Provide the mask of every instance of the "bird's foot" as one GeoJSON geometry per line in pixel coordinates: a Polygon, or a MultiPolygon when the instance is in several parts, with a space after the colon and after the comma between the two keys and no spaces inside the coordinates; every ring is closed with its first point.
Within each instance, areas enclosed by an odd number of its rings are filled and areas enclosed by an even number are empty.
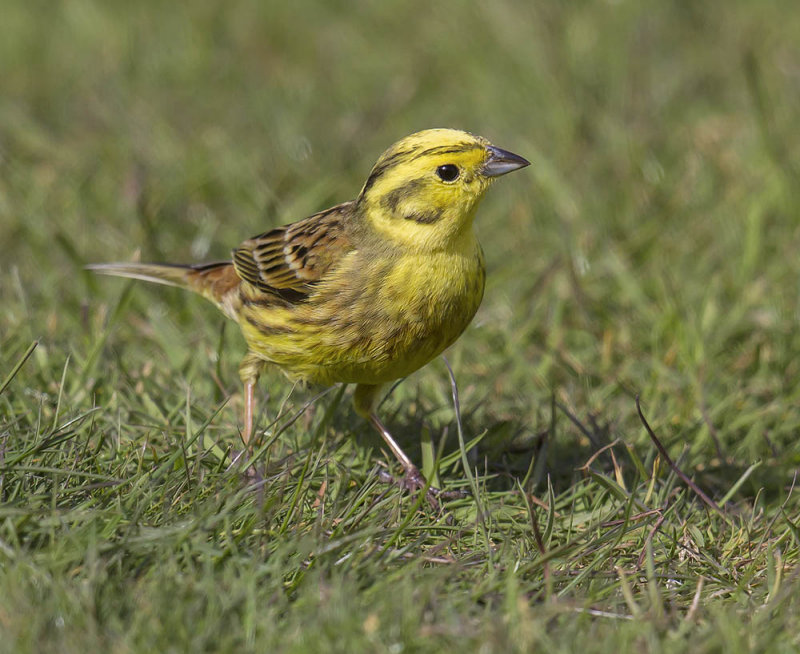
{"type": "MultiPolygon", "coordinates": [[[[415,466],[411,466],[405,470],[404,477],[397,479],[385,471],[381,472],[380,477],[382,481],[396,485],[403,489],[412,493],[426,488],[427,482],[419,469],[415,466]]],[[[469,496],[469,492],[462,490],[456,490],[444,491],[435,487],[429,486],[426,492],[426,499],[433,510],[439,511],[441,507],[439,500],[461,499],[469,496]]]]}
{"type": "Polygon", "coordinates": [[[242,476],[245,482],[249,485],[258,485],[259,487],[263,484],[264,478],[262,471],[255,463],[249,463],[252,453],[248,449],[242,450],[235,450],[231,452],[231,462],[228,468],[240,467],[242,470],[242,476]]]}

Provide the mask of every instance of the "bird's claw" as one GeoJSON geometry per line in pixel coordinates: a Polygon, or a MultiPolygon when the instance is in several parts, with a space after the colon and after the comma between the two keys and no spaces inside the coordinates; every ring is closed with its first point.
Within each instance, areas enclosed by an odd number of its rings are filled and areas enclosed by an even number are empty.
{"type": "MultiPolygon", "coordinates": [[[[424,477],[417,467],[407,468],[403,477],[398,479],[386,472],[382,470],[378,477],[384,482],[396,485],[402,489],[412,493],[426,488],[427,483],[424,477]]],[[[458,499],[462,499],[470,495],[469,491],[461,490],[442,490],[433,486],[429,486],[426,492],[426,498],[432,509],[439,512],[440,508],[439,499],[445,500],[458,499]]]]}
{"type": "Polygon", "coordinates": [[[243,450],[236,450],[231,452],[231,462],[228,467],[228,471],[236,466],[243,466],[242,476],[248,485],[253,485],[258,484],[259,486],[264,482],[264,477],[261,470],[253,463],[249,463],[251,453],[245,449],[243,450]]]}

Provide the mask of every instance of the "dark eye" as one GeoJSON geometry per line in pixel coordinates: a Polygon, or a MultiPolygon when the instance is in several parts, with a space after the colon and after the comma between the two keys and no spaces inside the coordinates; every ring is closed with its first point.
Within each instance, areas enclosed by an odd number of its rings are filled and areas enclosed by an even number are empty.
{"type": "Polygon", "coordinates": [[[447,164],[440,166],[436,169],[436,173],[438,177],[442,180],[446,182],[451,182],[458,178],[460,172],[457,166],[452,164],[447,164]]]}

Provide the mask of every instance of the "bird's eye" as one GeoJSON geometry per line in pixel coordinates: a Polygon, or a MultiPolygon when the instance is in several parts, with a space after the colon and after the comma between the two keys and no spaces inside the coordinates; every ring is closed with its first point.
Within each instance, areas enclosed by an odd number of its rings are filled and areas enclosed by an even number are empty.
{"type": "Polygon", "coordinates": [[[440,165],[436,170],[436,175],[442,180],[446,182],[451,182],[457,179],[460,173],[459,169],[456,165],[450,164],[440,165]]]}

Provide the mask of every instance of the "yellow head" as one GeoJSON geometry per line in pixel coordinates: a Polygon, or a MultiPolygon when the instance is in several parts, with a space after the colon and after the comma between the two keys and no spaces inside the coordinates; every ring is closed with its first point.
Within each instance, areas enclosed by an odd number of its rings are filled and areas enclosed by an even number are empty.
{"type": "Polygon", "coordinates": [[[446,249],[470,228],[478,204],[495,177],[529,165],[528,161],[514,154],[493,146],[484,138],[455,129],[430,129],[413,134],[397,142],[382,154],[373,168],[357,200],[359,206],[369,225],[383,236],[400,245],[418,250],[446,249]]]}

